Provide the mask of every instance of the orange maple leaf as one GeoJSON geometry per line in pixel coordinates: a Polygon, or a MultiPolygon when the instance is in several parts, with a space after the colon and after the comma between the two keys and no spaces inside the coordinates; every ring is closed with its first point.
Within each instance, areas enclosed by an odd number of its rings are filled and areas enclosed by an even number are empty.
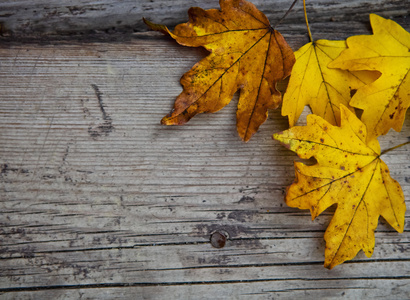
{"type": "Polygon", "coordinates": [[[312,220],[333,204],[337,204],[337,209],[325,234],[326,245],[325,256],[325,267],[331,268],[353,258],[362,249],[369,258],[373,254],[375,239],[374,232],[378,224],[378,220],[381,215],[397,232],[403,232],[406,207],[403,192],[398,182],[391,178],[387,166],[380,158],[381,152],[377,139],[367,140],[366,126],[347,108],[341,105],[341,127],[334,126],[320,117],[310,114],[307,119],[307,126],[297,126],[273,136],[279,141],[296,153],[302,158],[307,159],[314,157],[317,161],[316,165],[310,166],[295,161],[295,169],[296,177],[295,182],[287,189],[286,202],[289,206],[304,209],[311,209],[312,220]]]}
{"type": "Polygon", "coordinates": [[[237,112],[237,130],[241,138],[245,141],[249,140],[267,118],[268,110],[277,108],[281,102],[281,94],[276,88],[276,83],[289,75],[295,60],[293,52],[280,33],[271,27],[266,16],[252,4],[244,0],[220,0],[221,10],[214,9],[206,10],[195,7],[189,9],[189,22],[177,26],[172,33],[166,26],[152,23],[144,19],[147,25],[153,29],[168,34],[182,45],[196,47],[202,46],[211,53],[197,64],[180,79],[184,91],[177,97],[172,112],[162,119],[162,124],[169,125],[180,125],[185,123],[198,113],[218,111],[228,104],[236,91],[240,88],[240,94],[237,112]]]}

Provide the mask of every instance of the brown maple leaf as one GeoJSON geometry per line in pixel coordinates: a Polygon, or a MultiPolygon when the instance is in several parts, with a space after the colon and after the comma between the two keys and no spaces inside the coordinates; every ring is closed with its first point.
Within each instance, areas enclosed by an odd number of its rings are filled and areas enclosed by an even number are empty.
{"type": "Polygon", "coordinates": [[[218,111],[228,104],[236,91],[240,89],[240,94],[237,112],[237,129],[240,137],[245,141],[249,140],[267,118],[268,110],[277,108],[282,100],[280,92],[276,88],[276,83],[289,75],[295,60],[293,52],[280,33],[271,27],[266,16],[251,3],[243,0],[220,0],[221,10],[214,9],[206,10],[196,7],[189,9],[189,22],[177,26],[172,33],[166,26],[155,24],[144,19],[145,23],[153,29],[168,34],[180,44],[186,46],[197,47],[201,46],[211,52],[208,56],[193,66],[180,80],[184,91],[177,97],[172,112],[162,119],[162,124],[169,125],[180,125],[185,123],[198,113],[218,111]]]}

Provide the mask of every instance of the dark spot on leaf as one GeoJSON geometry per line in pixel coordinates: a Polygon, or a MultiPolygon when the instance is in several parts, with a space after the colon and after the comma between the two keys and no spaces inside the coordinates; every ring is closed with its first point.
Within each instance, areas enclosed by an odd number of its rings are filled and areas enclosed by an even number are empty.
{"type": "Polygon", "coordinates": [[[351,89],[350,92],[350,97],[353,97],[357,91],[357,89],[351,89]]]}

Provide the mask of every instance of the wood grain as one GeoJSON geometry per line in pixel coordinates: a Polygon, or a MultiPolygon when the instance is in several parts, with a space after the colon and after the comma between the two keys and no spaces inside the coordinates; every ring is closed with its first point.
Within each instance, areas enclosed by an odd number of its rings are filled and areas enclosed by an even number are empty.
{"type": "MultiPolygon", "coordinates": [[[[114,0],[97,0],[91,1],[73,0],[66,4],[62,4],[59,0],[16,1],[10,0],[3,0],[0,4],[0,22],[5,28],[4,30],[17,37],[64,35],[98,33],[98,32],[109,33],[133,32],[148,31],[147,27],[142,21],[143,17],[149,18],[156,22],[172,27],[179,23],[187,20],[187,8],[194,6],[198,6],[204,9],[219,8],[218,0],[172,0],[124,0],[119,2],[114,0]]],[[[368,13],[375,13],[388,18],[398,18],[409,25],[408,17],[410,13],[410,6],[408,1],[375,0],[371,1],[366,0],[344,1],[327,1],[313,0],[307,2],[309,17],[314,29],[314,23],[333,22],[368,22],[368,13]]],[[[284,0],[276,0],[272,1],[254,0],[253,2],[262,12],[266,14],[273,24],[279,21],[294,1],[284,0]]],[[[289,15],[283,20],[283,24],[289,25],[294,24],[304,24],[302,2],[300,0],[289,15]]],[[[321,25],[321,29],[327,28],[321,25]]]]}
{"type": "MultiPolygon", "coordinates": [[[[335,210],[329,210],[312,222],[308,212],[286,207],[283,200],[285,189],[293,180],[293,163],[295,155],[271,139],[271,134],[287,128],[287,120],[277,111],[271,111],[268,119],[249,143],[240,142],[236,132],[235,115],[237,98],[219,113],[199,115],[183,127],[163,127],[158,122],[171,108],[174,100],[181,90],[178,78],[206,54],[204,50],[179,46],[161,34],[149,32],[135,33],[110,43],[110,33],[103,36],[86,35],[89,40],[65,37],[34,42],[35,28],[27,27],[26,42],[8,35],[0,41],[0,199],[0,294],[2,299],[182,299],[205,298],[257,299],[332,298],[377,298],[390,299],[407,298],[410,293],[410,214],[406,213],[405,233],[398,234],[381,220],[377,230],[375,252],[370,260],[362,252],[354,259],[330,271],[323,268],[324,232],[335,210]],[[211,246],[210,235],[217,231],[227,235],[226,246],[218,249],[211,246]]],[[[407,147],[390,152],[382,158],[390,168],[391,174],[402,186],[408,208],[410,199],[410,154],[407,147]]],[[[369,34],[368,25],[344,19],[345,23],[327,22],[316,24],[317,36],[343,38],[351,34],[369,34]]],[[[307,41],[302,20],[280,29],[295,50],[307,41]]],[[[382,150],[406,141],[410,135],[410,117],[409,112],[401,133],[392,132],[380,139],[382,150]]],[[[164,1],[142,2],[141,7],[150,4],[152,13],[166,19],[164,1]]],[[[328,9],[335,5],[312,0],[312,6],[328,9]]],[[[386,7],[404,5],[402,1],[379,1],[386,7]]],[[[125,3],[111,5],[111,10],[122,14],[125,3]]],[[[3,1],[2,6],[17,10],[14,2],[3,1]]],[[[27,13],[34,9],[32,2],[23,1],[27,13]]],[[[349,10],[342,5],[337,14],[344,16],[349,10]]],[[[48,7],[66,8],[50,0],[48,7]]],[[[97,12],[84,5],[84,14],[97,12]]],[[[175,7],[187,8],[181,1],[175,1],[175,7]]],[[[365,5],[360,1],[353,1],[354,5],[365,5]]],[[[81,27],[80,19],[71,19],[81,27]]],[[[400,23],[409,31],[409,23],[400,23]]],[[[90,5],[104,5],[107,0],[90,5]]],[[[212,1],[203,1],[206,8],[212,1]]]]}

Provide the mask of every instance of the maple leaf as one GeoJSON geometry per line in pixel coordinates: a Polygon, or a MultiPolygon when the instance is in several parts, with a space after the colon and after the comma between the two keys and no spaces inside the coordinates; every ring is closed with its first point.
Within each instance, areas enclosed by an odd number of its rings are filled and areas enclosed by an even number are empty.
{"type": "Polygon", "coordinates": [[[202,46],[211,53],[197,64],[180,79],[184,91],[177,97],[172,112],[162,119],[162,124],[171,125],[180,125],[185,123],[198,113],[218,111],[228,104],[236,91],[240,88],[240,94],[237,112],[237,130],[241,138],[245,141],[249,140],[267,118],[267,110],[277,108],[281,102],[281,94],[276,88],[276,83],[289,75],[295,60],[293,52],[280,33],[271,27],[266,16],[251,3],[243,0],[220,0],[221,10],[214,9],[206,10],[195,7],[189,9],[189,22],[177,25],[172,33],[166,26],[144,21],[153,29],[168,34],[181,45],[196,47],[202,46]]]}
{"type": "Polygon", "coordinates": [[[329,64],[329,67],[345,69],[353,71],[358,70],[375,70],[381,73],[380,78],[374,82],[359,89],[351,100],[350,105],[359,108],[363,110],[362,120],[367,126],[369,139],[387,133],[390,127],[399,132],[402,127],[407,109],[410,105],[410,33],[404,30],[401,26],[394,22],[383,18],[374,14],[370,14],[370,21],[373,31],[373,35],[363,35],[350,37],[346,40],[348,49],[344,50],[336,60],[329,64]]]}
{"type": "Polygon", "coordinates": [[[290,127],[294,126],[301,114],[305,106],[309,105],[313,113],[323,118],[334,125],[340,125],[340,103],[353,110],[349,105],[351,94],[360,87],[374,81],[379,76],[378,72],[360,71],[362,72],[352,72],[336,69],[330,69],[326,66],[337,57],[341,52],[347,48],[345,41],[318,40],[318,41],[308,43],[295,52],[296,61],[291,74],[288,86],[283,98],[282,111],[282,116],[288,116],[290,127]]]}
{"type": "Polygon", "coordinates": [[[332,268],[337,265],[351,259],[362,249],[369,258],[372,254],[375,242],[374,232],[378,223],[379,216],[383,217],[391,226],[399,232],[403,232],[405,209],[404,197],[400,184],[390,177],[388,167],[380,158],[380,147],[377,139],[367,140],[366,126],[348,109],[341,105],[341,127],[334,126],[316,115],[307,115],[307,126],[296,126],[282,133],[276,134],[273,137],[295,152],[302,158],[307,159],[314,157],[317,163],[311,167],[299,162],[295,162],[296,181],[287,189],[286,202],[288,206],[311,210],[312,220],[333,204],[338,204],[335,213],[327,229],[324,237],[326,241],[325,258],[325,267],[332,268]]]}

